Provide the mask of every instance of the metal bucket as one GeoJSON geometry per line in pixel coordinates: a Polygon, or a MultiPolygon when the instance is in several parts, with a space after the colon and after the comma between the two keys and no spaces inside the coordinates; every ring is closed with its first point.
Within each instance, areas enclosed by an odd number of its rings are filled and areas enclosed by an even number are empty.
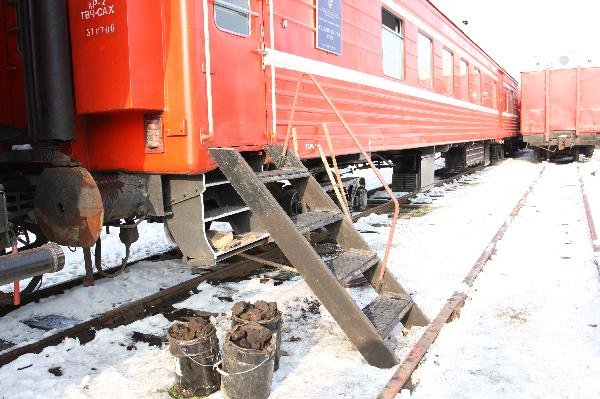
{"type": "Polygon", "coordinates": [[[270,394],[273,374],[276,345],[278,334],[274,335],[269,344],[264,350],[245,349],[238,346],[231,341],[230,334],[227,332],[224,345],[222,387],[224,397],[231,399],[264,399],[268,398],[270,394]]]}
{"type": "MultiPolygon", "coordinates": [[[[257,323],[266,328],[270,330],[276,337],[276,349],[274,363],[274,371],[278,371],[280,359],[281,340],[282,318],[282,313],[278,309],[277,314],[274,318],[266,321],[257,321],[257,323]]],[[[232,329],[239,325],[243,325],[249,322],[234,315],[232,315],[232,329]]]]}
{"type": "Polygon", "coordinates": [[[172,337],[171,333],[173,326],[169,328],[167,335],[169,343],[169,350],[174,359],[176,383],[173,389],[172,396],[180,398],[188,398],[200,396],[207,396],[219,389],[221,382],[221,376],[213,366],[219,363],[221,359],[220,349],[215,327],[210,323],[204,330],[204,336],[191,340],[179,340],[172,337]]]}

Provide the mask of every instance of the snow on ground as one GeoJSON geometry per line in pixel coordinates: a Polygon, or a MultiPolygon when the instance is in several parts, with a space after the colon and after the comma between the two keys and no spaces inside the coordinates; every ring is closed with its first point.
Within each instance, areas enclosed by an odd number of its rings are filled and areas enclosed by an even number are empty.
{"type": "MultiPolygon", "coordinates": [[[[418,385],[413,395],[403,391],[403,398],[584,398],[600,397],[600,289],[598,272],[593,262],[593,254],[575,165],[554,165],[550,164],[521,211],[497,247],[496,252],[469,293],[470,298],[461,312],[461,317],[445,327],[412,379],[418,385]]],[[[587,185],[597,191],[599,187],[598,180],[587,185]]],[[[597,160],[584,168],[599,168],[597,160]]]]}
{"type": "MultiPolygon", "coordinates": [[[[138,227],[140,236],[140,240],[131,245],[130,262],[136,261],[152,255],[163,253],[174,247],[167,239],[164,232],[163,224],[142,222],[138,227]]],[[[67,247],[62,247],[65,254],[65,266],[60,272],[43,275],[42,287],[46,287],[81,276],[85,275],[85,269],[83,259],[83,253],[81,248],[77,248],[72,251],[67,247]]],[[[105,268],[115,267],[121,264],[122,259],[125,255],[125,246],[120,242],[119,235],[119,229],[111,227],[108,234],[104,228],[101,234],[102,244],[102,263],[105,268]]],[[[12,284],[0,286],[0,291],[7,292],[12,292],[13,288],[12,284]]],[[[21,281],[21,287],[24,287],[28,281],[21,281]]]]}
{"type": "MultiPolygon", "coordinates": [[[[600,235],[600,149],[596,149],[594,156],[591,161],[580,164],[580,175],[584,183],[585,191],[588,197],[588,200],[595,223],[596,233],[600,235]]],[[[600,254],[596,254],[597,258],[597,262],[600,270],[600,254]]],[[[600,247],[600,238],[595,244],[600,247]]]]}
{"type": "MultiPolygon", "coordinates": [[[[389,268],[432,319],[454,291],[462,288],[461,281],[523,193],[539,173],[541,165],[530,163],[525,152],[525,158],[506,161],[428,194],[432,203],[428,213],[419,218],[401,219],[396,230],[389,268]]],[[[230,296],[234,300],[275,299],[284,313],[283,349],[290,355],[282,357],[280,370],[274,376],[271,398],[375,397],[395,370],[382,370],[368,366],[324,308],[315,304],[315,298],[302,280],[297,279],[275,286],[273,279],[266,282],[254,278],[243,282],[217,285],[201,284],[198,293],[177,306],[220,313],[214,320],[221,338],[230,324],[228,313],[232,303],[219,301],[218,296],[230,296]]],[[[162,334],[170,323],[161,316],[156,316],[123,327],[101,331],[93,341],[83,346],[71,339],[38,355],[25,355],[0,370],[0,398],[94,398],[113,397],[136,398],[168,398],[167,391],[172,383],[172,365],[167,349],[132,342],[132,331],[162,334]],[[56,377],[47,371],[60,365],[64,376],[56,377]]],[[[530,281],[534,278],[546,289],[556,288],[556,294],[573,294],[560,303],[571,304],[577,300],[582,303],[572,322],[579,322],[578,315],[586,314],[597,321],[598,312],[584,292],[573,292],[573,284],[581,282],[563,271],[552,284],[552,273],[528,273],[524,268],[528,250],[511,251],[512,246],[521,244],[535,236],[525,229],[539,231],[533,223],[542,223],[542,232],[549,230],[547,217],[533,215],[529,221],[519,224],[518,238],[498,247],[514,257],[514,264],[488,265],[487,270],[498,269],[497,277],[487,277],[489,286],[473,292],[460,320],[446,327],[450,329],[465,324],[464,330],[444,348],[449,352],[469,330],[469,325],[483,319],[480,315],[498,314],[504,310],[490,307],[493,297],[508,293],[501,304],[516,311],[500,318],[505,324],[480,329],[482,333],[494,333],[492,345],[472,338],[463,342],[479,343],[472,358],[481,364],[482,376],[489,368],[508,367],[519,359],[502,350],[497,337],[520,337],[506,326],[522,317],[530,320],[535,310],[522,308],[542,297],[555,311],[560,297],[543,298],[530,281]],[[469,324],[465,312],[479,300],[484,303],[469,324]],[[509,275],[516,270],[527,278],[521,281],[509,275]],[[531,289],[528,294],[522,298],[518,287],[531,289]],[[487,353],[498,347],[492,359],[487,353]],[[511,284],[498,284],[509,279],[511,284]],[[498,270],[506,267],[506,275],[498,270]],[[483,369],[488,362],[493,365],[483,369]]],[[[383,255],[390,221],[386,215],[373,215],[358,221],[357,226],[373,248],[383,255]]],[[[429,384],[423,372],[416,395],[435,398],[440,391],[450,397],[458,392],[452,388],[454,378],[462,377],[466,382],[472,375],[465,369],[466,376],[461,374],[441,381],[433,373],[429,384]],[[432,397],[426,389],[430,383],[437,390],[432,397]]],[[[560,227],[574,235],[571,260],[563,260],[574,268],[582,268],[580,249],[586,245],[580,230],[587,226],[565,214],[571,225],[560,227]]],[[[391,335],[389,343],[401,358],[424,330],[415,327],[407,333],[399,326],[391,335]]],[[[535,338],[541,341],[546,330],[563,331],[570,338],[595,333],[576,324],[549,323],[543,326],[535,338]]],[[[82,315],[72,308],[72,302],[81,307],[90,306],[90,302],[75,302],[94,292],[80,288],[64,295],[68,299],[59,306],[66,312],[82,315]]],[[[115,293],[132,288],[118,278],[114,281],[105,280],[106,290],[94,298],[108,300],[115,293]]],[[[26,335],[15,331],[24,329],[16,313],[10,324],[1,323],[0,334],[26,335]]],[[[359,288],[350,290],[358,303],[364,305],[373,298],[373,291],[359,288]]],[[[444,358],[447,368],[460,364],[467,355],[456,353],[444,358]]],[[[513,379],[514,388],[504,379],[508,394],[521,391],[525,379],[513,379]]],[[[471,387],[462,384],[466,397],[482,397],[479,384],[471,387]]],[[[567,364],[572,370],[582,349],[575,349],[567,364]]],[[[538,365],[540,370],[553,358],[546,356],[538,365]]],[[[588,279],[587,287],[599,286],[597,280],[588,279]]],[[[560,350],[565,341],[557,340],[556,350],[560,350]]],[[[164,278],[150,273],[147,280],[164,278]]],[[[41,308],[32,307],[22,317],[41,308]]],[[[547,270],[562,272],[550,264],[547,270]]],[[[534,261],[543,256],[537,249],[534,261]]],[[[512,368],[518,374],[525,366],[512,368]]],[[[544,398],[553,393],[543,389],[544,398]]],[[[543,202],[544,196],[538,195],[535,200],[543,202]]],[[[535,391],[523,395],[536,397],[535,391]]],[[[586,274],[580,272],[579,279],[586,278],[586,274]]],[[[210,398],[222,398],[220,392],[210,398]]],[[[60,308],[56,305],[44,311],[60,308]]],[[[554,209],[552,215],[561,215],[554,209]]]]}

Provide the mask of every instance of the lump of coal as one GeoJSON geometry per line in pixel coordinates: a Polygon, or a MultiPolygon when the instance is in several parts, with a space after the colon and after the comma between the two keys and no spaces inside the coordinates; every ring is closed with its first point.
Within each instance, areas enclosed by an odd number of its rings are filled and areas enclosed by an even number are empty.
{"type": "Polygon", "coordinates": [[[184,340],[184,341],[196,339],[203,336],[205,328],[210,324],[204,319],[199,317],[191,317],[188,323],[176,323],[172,325],[169,329],[169,335],[173,338],[177,340],[184,340]]]}
{"type": "Polygon", "coordinates": [[[262,350],[269,345],[270,342],[273,335],[271,331],[263,327],[259,324],[255,322],[250,322],[243,325],[237,326],[231,331],[230,336],[231,341],[240,347],[247,349],[262,350]]]}
{"type": "Polygon", "coordinates": [[[263,313],[258,309],[254,308],[247,311],[240,316],[242,319],[250,321],[258,321],[262,320],[263,313]]]}
{"type": "Polygon", "coordinates": [[[232,308],[232,314],[239,317],[242,313],[244,313],[246,309],[249,304],[248,303],[244,301],[240,301],[240,302],[235,303],[233,307],[232,308]]]}
{"type": "Polygon", "coordinates": [[[262,312],[266,312],[270,310],[269,308],[269,304],[267,302],[260,300],[258,301],[256,301],[254,305],[255,308],[262,312]]]}
{"type": "Polygon", "coordinates": [[[232,313],[234,317],[237,317],[243,320],[260,322],[261,321],[269,321],[276,317],[278,313],[276,302],[268,302],[260,300],[252,304],[245,302],[237,302],[232,308],[232,313]]]}

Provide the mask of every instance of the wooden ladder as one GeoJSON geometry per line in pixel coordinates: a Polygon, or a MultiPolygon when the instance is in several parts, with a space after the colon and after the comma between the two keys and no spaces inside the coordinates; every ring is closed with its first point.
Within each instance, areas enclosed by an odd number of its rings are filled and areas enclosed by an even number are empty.
{"type": "Polygon", "coordinates": [[[256,173],[235,148],[215,148],[209,150],[211,156],[262,226],[301,275],[315,294],[370,365],[382,368],[390,368],[397,364],[398,360],[393,351],[383,342],[399,322],[406,327],[427,325],[428,321],[423,313],[388,270],[385,274],[383,280],[379,280],[382,264],[376,253],[372,251],[351,222],[342,212],[296,156],[289,152],[283,156],[283,146],[268,146],[265,150],[278,169],[256,173]],[[285,212],[269,189],[267,185],[288,179],[300,196],[303,212],[291,217],[285,212]],[[331,237],[344,251],[331,261],[325,262],[318,254],[306,238],[306,234],[326,227],[331,237]],[[364,276],[378,294],[375,300],[361,310],[343,285],[359,276],[364,276]]]}

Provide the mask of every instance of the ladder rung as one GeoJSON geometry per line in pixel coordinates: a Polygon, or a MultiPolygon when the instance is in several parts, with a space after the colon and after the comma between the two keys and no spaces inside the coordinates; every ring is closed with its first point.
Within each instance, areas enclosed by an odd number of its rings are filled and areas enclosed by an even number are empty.
{"type": "Polygon", "coordinates": [[[205,211],[204,221],[208,222],[224,218],[225,217],[245,212],[250,211],[250,207],[243,205],[237,206],[226,206],[213,209],[205,211]]]}
{"type": "Polygon", "coordinates": [[[297,228],[301,233],[305,233],[317,230],[321,228],[332,224],[343,219],[344,215],[340,212],[332,211],[313,211],[304,213],[293,216],[291,218],[297,228]]]}
{"type": "Polygon", "coordinates": [[[363,312],[372,323],[382,337],[387,337],[393,329],[406,315],[410,310],[413,304],[411,297],[405,298],[386,293],[380,295],[372,302],[363,309],[363,312]]]}
{"type": "Polygon", "coordinates": [[[327,262],[330,269],[339,281],[343,284],[348,283],[354,279],[361,277],[364,272],[378,264],[379,260],[377,254],[371,251],[351,249],[328,262],[327,262]]]}

